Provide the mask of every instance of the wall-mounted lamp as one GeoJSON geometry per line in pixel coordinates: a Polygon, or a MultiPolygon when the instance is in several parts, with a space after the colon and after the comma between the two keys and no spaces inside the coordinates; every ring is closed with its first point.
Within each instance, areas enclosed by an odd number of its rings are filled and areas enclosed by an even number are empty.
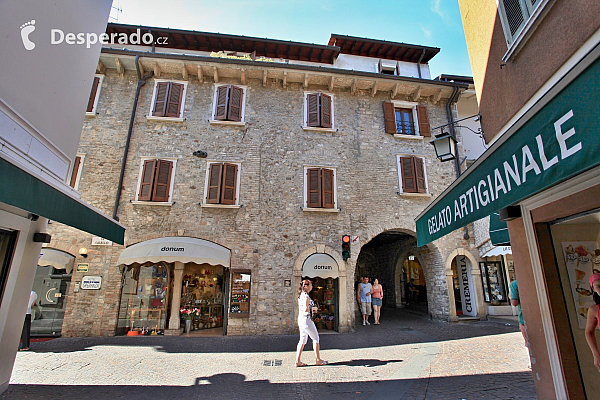
{"type": "Polygon", "coordinates": [[[87,253],[87,249],[85,248],[81,248],[79,249],[79,253],[83,258],[87,258],[88,254],[87,253]]]}
{"type": "Polygon", "coordinates": [[[206,158],[208,155],[206,151],[198,150],[197,150],[193,152],[193,155],[200,158],[206,158]]]}
{"type": "Polygon", "coordinates": [[[443,128],[440,134],[435,136],[435,139],[429,142],[434,146],[437,158],[443,162],[452,160],[456,158],[456,139],[450,134],[443,131],[443,128]]]}

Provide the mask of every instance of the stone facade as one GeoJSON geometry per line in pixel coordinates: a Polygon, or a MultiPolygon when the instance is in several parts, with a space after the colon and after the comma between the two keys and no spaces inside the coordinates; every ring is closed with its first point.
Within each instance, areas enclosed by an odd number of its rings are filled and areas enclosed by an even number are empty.
{"type": "MultiPolygon", "coordinates": [[[[455,179],[454,165],[437,161],[428,139],[403,138],[385,133],[382,102],[390,99],[390,92],[308,85],[276,79],[247,79],[244,85],[245,125],[211,124],[215,85],[214,79],[161,73],[160,78],[187,82],[182,122],[148,119],[151,110],[155,81],[153,77],[141,88],[117,214],[121,223],[128,227],[125,238],[126,246],[156,238],[182,236],[205,239],[231,249],[231,268],[250,269],[252,273],[250,318],[229,318],[227,334],[253,334],[290,333],[295,330],[296,292],[305,255],[316,249],[329,254],[340,263],[340,315],[340,330],[347,331],[353,327],[356,303],[354,299],[355,270],[361,247],[384,232],[402,232],[404,240],[378,256],[377,267],[364,266],[380,274],[387,290],[386,305],[401,303],[390,297],[400,292],[394,278],[399,261],[404,260],[409,251],[417,256],[426,273],[430,316],[449,321],[451,312],[447,280],[447,259],[456,248],[468,249],[472,244],[462,240],[463,231],[458,231],[422,248],[415,248],[415,216],[455,179]],[[135,202],[143,157],[176,159],[171,205],[139,204],[135,202]],[[207,162],[239,162],[239,208],[203,207],[207,162]],[[336,170],[337,212],[304,211],[304,170],[306,166],[329,167],[336,170]],[[303,130],[305,91],[330,93],[333,97],[335,131],[303,130]],[[424,157],[429,195],[401,195],[397,157],[401,154],[424,157]],[[345,263],[341,257],[341,237],[344,233],[359,236],[360,240],[352,246],[352,257],[345,263]],[[199,158],[191,154],[197,150],[207,151],[207,158],[199,158]],[[292,287],[283,285],[291,278],[292,287]]],[[[112,215],[129,123],[138,79],[134,71],[106,68],[97,107],[97,115],[86,118],[79,148],[85,157],[78,188],[83,199],[108,214],[112,215]]],[[[89,263],[88,275],[103,276],[102,289],[74,292],[72,284],[63,327],[64,336],[114,335],[118,312],[122,274],[116,263],[123,246],[91,246],[91,236],[54,222],[51,226],[53,240],[49,246],[78,256],[76,261],[89,263]],[[84,260],[77,255],[79,247],[87,247],[89,256],[84,260]]],[[[435,101],[433,96],[418,97],[417,103],[427,106],[430,126],[447,124],[446,99],[435,101]]],[[[238,78],[219,77],[218,84],[241,84],[238,78]]],[[[415,101],[414,96],[398,93],[394,100],[415,101]]],[[[73,271],[73,283],[85,274],[73,271]]]]}

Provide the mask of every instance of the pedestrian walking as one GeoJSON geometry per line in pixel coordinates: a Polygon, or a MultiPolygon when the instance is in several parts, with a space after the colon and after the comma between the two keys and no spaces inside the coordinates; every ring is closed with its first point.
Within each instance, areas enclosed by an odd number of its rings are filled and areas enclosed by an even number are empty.
{"type": "Polygon", "coordinates": [[[588,308],[587,321],[585,332],[586,340],[589,346],[593,356],[595,366],[600,370],[600,355],[595,334],[596,327],[600,327],[600,273],[595,273],[590,277],[589,281],[593,294],[593,298],[596,303],[588,308]]]}
{"type": "Polygon", "coordinates": [[[312,290],[312,281],[309,279],[302,279],[298,295],[298,306],[299,312],[298,319],[298,323],[300,334],[300,338],[297,346],[296,363],[296,367],[303,367],[308,365],[301,361],[301,355],[309,336],[312,340],[316,358],[316,365],[326,365],[327,361],[320,359],[320,348],[318,331],[312,319],[312,315],[318,311],[309,295],[312,290]]]}
{"type": "Polygon", "coordinates": [[[371,294],[371,298],[374,317],[374,325],[380,325],[380,313],[382,304],[383,292],[383,288],[376,277],[373,282],[371,294]]]}
{"type": "Polygon", "coordinates": [[[372,311],[371,296],[372,286],[369,282],[369,278],[365,276],[363,279],[362,283],[360,283],[357,292],[357,300],[360,307],[363,319],[362,326],[370,325],[368,318],[372,311]]]}
{"type": "Polygon", "coordinates": [[[29,350],[30,344],[31,317],[32,310],[31,309],[37,299],[37,295],[35,291],[31,291],[27,311],[25,317],[21,338],[21,342],[19,346],[19,351],[25,351],[29,350]]]}
{"type": "Polygon", "coordinates": [[[412,278],[411,278],[408,284],[409,297],[410,301],[409,303],[416,303],[420,292],[419,291],[416,287],[414,283],[414,279],[412,278]]]}
{"type": "Polygon", "coordinates": [[[525,342],[525,346],[528,347],[528,343],[525,324],[521,307],[519,294],[517,280],[514,280],[510,285],[510,293],[511,305],[518,308],[518,315],[519,327],[525,342]]]}

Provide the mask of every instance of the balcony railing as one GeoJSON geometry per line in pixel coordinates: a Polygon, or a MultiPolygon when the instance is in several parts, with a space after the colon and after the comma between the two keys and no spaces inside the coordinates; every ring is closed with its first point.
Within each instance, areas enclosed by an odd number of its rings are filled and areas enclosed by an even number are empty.
{"type": "Polygon", "coordinates": [[[414,123],[404,122],[396,122],[396,133],[398,134],[411,135],[417,135],[416,129],[414,123]]]}

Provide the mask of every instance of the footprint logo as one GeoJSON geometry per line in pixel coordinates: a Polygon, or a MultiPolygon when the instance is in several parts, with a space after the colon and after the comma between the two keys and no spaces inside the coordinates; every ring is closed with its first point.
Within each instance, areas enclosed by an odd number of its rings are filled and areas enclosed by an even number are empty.
{"type": "Polygon", "coordinates": [[[29,39],[29,35],[35,30],[35,20],[31,20],[20,27],[21,31],[21,36],[23,43],[24,46],[26,50],[33,50],[35,47],[35,43],[34,43],[29,39]]]}

